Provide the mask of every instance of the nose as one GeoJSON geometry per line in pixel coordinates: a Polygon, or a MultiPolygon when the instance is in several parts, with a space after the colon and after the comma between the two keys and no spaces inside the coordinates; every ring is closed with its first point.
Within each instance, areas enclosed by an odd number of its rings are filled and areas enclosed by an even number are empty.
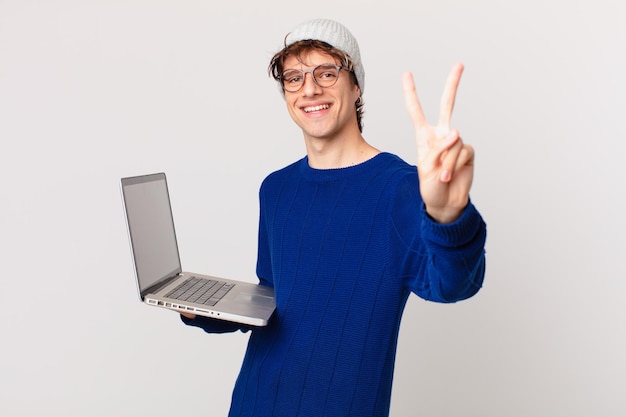
{"type": "Polygon", "coordinates": [[[314,80],[312,72],[309,72],[304,74],[302,90],[302,94],[305,96],[312,96],[319,93],[319,91],[321,88],[314,80]]]}

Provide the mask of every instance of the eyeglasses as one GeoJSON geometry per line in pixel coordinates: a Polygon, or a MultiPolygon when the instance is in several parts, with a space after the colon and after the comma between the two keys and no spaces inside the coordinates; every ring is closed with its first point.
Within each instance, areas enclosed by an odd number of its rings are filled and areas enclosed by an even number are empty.
{"type": "Polygon", "coordinates": [[[292,69],[285,71],[280,78],[285,91],[293,93],[298,92],[303,87],[306,74],[310,73],[314,82],[319,86],[325,88],[331,87],[336,84],[339,76],[339,71],[346,68],[334,64],[326,63],[317,66],[313,69],[304,71],[292,69]]]}

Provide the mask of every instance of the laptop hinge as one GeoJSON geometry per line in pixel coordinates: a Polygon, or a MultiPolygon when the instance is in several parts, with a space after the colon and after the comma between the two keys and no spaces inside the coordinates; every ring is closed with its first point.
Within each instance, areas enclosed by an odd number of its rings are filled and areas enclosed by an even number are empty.
{"type": "Polygon", "coordinates": [[[142,297],[145,297],[146,294],[154,293],[155,294],[159,292],[160,290],[168,285],[174,280],[178,278],[184,274],[180,273],[179,273],[172,276],[166,278],[148,288],[143,292],[142,297]]]}

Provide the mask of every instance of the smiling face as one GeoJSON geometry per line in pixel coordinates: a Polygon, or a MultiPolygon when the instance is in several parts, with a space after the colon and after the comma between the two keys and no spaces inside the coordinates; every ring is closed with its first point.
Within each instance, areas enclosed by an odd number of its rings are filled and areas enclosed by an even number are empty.
{"type": "MultiPolygon", "coordinates": [[[[360,95],[359,87],[352,81],[350,73],[342,68],[339,72],[339,77],[335,85],[325,88],[321,87],[314,82],[310,73],[305,75],[304,84],[300,90],[294,93],[285,91],[285,98],[288,111],[293,120],[302,130],[306,140],[321,139],[329,140],[342,138],[348,135],[360,135],[356,113],[356,102],[360,95]]],[[[284,59],[283,72],[293,69],[304,71],[310,70],[321,64],[329,63],[340,65],[331,55],[317,50],[311,50],[299,56],[290,55],[284,59]]]]}

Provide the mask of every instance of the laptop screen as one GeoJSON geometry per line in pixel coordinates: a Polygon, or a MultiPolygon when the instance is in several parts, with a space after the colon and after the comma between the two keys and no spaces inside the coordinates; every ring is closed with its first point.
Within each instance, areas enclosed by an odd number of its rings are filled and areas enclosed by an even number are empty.
{"type": "Polygon", "coordinates": [[[140,294],[143,296],[145,290],[165,279],[181,272],[181,267],[165,174],[161,173],[149,175],[122,179],[122,188],[128,228],[129,232],[140,294]]]}

